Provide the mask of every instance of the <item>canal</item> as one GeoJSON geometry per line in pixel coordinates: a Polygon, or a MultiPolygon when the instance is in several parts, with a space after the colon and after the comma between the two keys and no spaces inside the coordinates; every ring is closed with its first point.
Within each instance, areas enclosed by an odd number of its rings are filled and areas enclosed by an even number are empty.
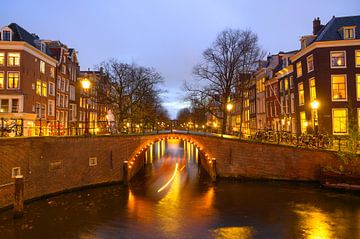
{"type": "Polygon", "coordinates": [[[245,182],[222,180],[213,184],[206,173],[198,166],[199,155],[194,145],[178,140],[167,140],[151,145],[146,154],[146,166],[142,172],[133,179],[130,186],[116,185],[94,188],[65,194],[33,202],[27,205],[23,219],[13,220],[11,210],[0,213],[0,238],[81,238],[85,239],[104,238],[244,238],[301,238],[314,239],[337,238],[360,238],[360,194],[325,190],[314,184],[294,183],[273,181],[261,182],[251,181],[245,182]]]}

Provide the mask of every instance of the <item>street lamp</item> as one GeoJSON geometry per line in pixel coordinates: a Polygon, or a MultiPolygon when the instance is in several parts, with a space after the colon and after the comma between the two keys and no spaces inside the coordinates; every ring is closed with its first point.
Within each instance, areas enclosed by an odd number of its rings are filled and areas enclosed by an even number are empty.
{"type": "Polygon", "coordinates": [[[313,118],[313,123],[315,134],[319,133],[318,132],[318,121],[317,117],[318,113],[319,103],[315,98],[311,103],[312,112],[313,118]]]}
{"type": "Polygon", "coordinates": [[[229,120],[228,118],[229,121],[228,128],[229,126],[228,131],[230,131],[231,127],[231,110],[233,109],[234,105],[230,102],[229,101],[226,105],[226,108],[229,114],[229,118],[228,116],[229,120]]]}
{"type": "Polygon", "coordinates": [[[89,124],[88,113],[88,106],[89,90],[91,86],[91,82],[86,78],[81,81],[81,84],[84,91],[85,99],[87,99],[85,103],[85,129],[84,133],[86,137],[87,136],[89,135],[89,127],[88,122],[89,124]]]}

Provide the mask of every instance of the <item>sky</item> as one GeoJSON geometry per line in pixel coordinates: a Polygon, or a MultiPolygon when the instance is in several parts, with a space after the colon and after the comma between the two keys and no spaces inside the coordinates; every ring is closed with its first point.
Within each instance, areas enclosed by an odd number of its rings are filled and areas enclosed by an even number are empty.
{"type": "Polygon", "coordinates": [[[177,111],[187,105],[183,99],[185,95],[183,88],[184,81],[193,81],[192,68],[201,61],[201,54],[215,40],[218,33],[227,28],[242,29],[249,29],[257,33],[261,47],[267,52],[274,54],[280,51],[289,51],[299,49],[299,38],[303,35],[308,35],[312,33],[312,20],[316,17],[320,17],[324,25],[333,16],[351,16],[360,14],[360,5],[359,0],[256,0],[247,1],[241,0],[92,0],[63,0],[59,1],[39,0],[0,0],[0,27],[15,22],[30,32],[38,34],[42,39],[58,40],[77,50],[81,69],[85,70],[111,58],[116,58],[121,61],[155,68],[164,77],[165,83],[161,87],[168,92],[162,95],[164,106],[168,109],[171,116],[175,119],[177,111]]]}

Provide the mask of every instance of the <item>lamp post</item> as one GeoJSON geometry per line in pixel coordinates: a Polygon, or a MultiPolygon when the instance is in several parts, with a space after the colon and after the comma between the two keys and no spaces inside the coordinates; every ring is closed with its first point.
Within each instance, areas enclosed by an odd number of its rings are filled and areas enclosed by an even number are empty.
{"type": "Polygon", "coordinates": [[[230,134],[231,128],[231,110],[232,110],[234,106],[230,101],[226,104],[226,108],[228,112],[229,118],[229,122],[228,126],[229,124],[229,128],[228,130],[230,134]]]}
{"type": "Polygon", "coordinates": [[[313,120],[314,131],[316,135],[318,132],[318,116],[317,118],[318,113],[319,103],[315,98],[311,103],[312,112],[313,120]]]}
{"type": "Polygon", "coordinates": [[[84,135],[87,136],[90,134],[89,131],[89,127],[88,110],[88,106],[89,90],[91,86],[91,82],[86,78],[81,81],[82,88],[83,88],[86,101],[85,108],[85,128],[84,135]]]}

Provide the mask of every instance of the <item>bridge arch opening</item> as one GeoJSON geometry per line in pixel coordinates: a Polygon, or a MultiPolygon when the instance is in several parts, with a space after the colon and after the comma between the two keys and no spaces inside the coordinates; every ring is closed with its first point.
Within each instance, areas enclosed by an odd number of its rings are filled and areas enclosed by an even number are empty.
{"type": "Polygon", "coordinates": [[[196,152],[196,155],[198,162],[211,176],[210,169],[215,166],[214,163],[214,158],[210,154],[206,152],[204,145],[203,145],[196,140],[189,136],[175,135],[165,135],[167,136],[158,137],[151,139],[141,143],[130,157],[127,162],[128,162],[128,168],[129,180],[137,174],[144,165],[148,162],[149,158],[153,156],[155,152],[155,147],[157,147],[156,153],[160,153],[160,157],[164,155],[166,143],[172,140],[178,140],[184,142],[184,146],[189,147],[193,147],[196,152]]]}

